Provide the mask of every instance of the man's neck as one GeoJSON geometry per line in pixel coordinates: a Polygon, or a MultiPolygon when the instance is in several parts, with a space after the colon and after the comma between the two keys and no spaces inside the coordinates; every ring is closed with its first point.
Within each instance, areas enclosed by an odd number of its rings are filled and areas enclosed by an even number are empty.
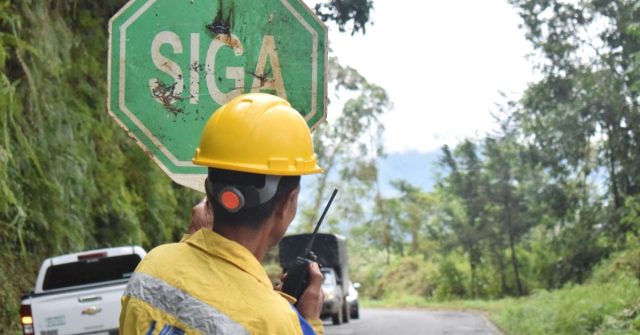
{"type": "Polygon", "coordinates": [[[247,227],[227,225],[214,224],[213,231],[228,239],[236,242],[248,249],[256,258],[261,263],[268,250],[273,244],[269,237],[268,221],[259,228],[257,229],[252,229],[247,227]]]}

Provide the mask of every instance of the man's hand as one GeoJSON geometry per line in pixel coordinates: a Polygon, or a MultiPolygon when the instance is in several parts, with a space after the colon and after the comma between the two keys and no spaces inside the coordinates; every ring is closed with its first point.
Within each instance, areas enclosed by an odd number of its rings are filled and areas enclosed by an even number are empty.
{"type": "Polygon", "coordinates": [[[309,265],[309,270],[310,282],[307,288],[306,288],[297,304],[297,308],[300,314],[307,320],[319,319],[322,310],[323,300],[323,292],[321,286],[323,282],[324,278],[319,268],[318,264],[314,262],[309,265]]]}
{"type": "Polygon", "coordinates": [[[207,197],[205,196],[201,201],[192,208],[192,214],[189,227],[187,233],[192,234],[202,228],[213,229],[213,217],[209,209],[207,197]]]}

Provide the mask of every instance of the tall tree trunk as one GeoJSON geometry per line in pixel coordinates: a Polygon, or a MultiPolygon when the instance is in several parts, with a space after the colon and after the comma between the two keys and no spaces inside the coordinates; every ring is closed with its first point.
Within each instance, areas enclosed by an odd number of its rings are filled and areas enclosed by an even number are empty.
{"type": "Polygon", "coordinates": [[[385,212],[381,194],[378,180],[376,178],[376,201],[378,208],[383,224],[383,245],[385,249],[386,253],[386,265],[390,264],[390,256],[391,252],[390,247],[391,241],[390,230],[390,226],[385,212]]]}
{"type": "Polygon", "coordinates": [[[513,267],[513,273],[516,278],[516,286],[518,290],[518,296],[522,296],[524,293],[522,290],[522,282],[520,279],[520,273],[518,263],[518,258],[516,254],[515,239],[512,233],[510,231],[509,233],[509,248],[511,251],[511,264],[513,267]]]}
{"type": "Polygon", "coordinates": [[[411,229],[411,239],[412,237],[411,245],[411,253],[413,254],[417,254],[419,250],[419,228],[416,223],[413,223],[411,229]]]}
{"type": "Polygon", "coordinates": [[[514,273],[518,292],[518,295],[521,296],[524,294],[523,290],[519,273],[519,266],[516,253],[514,237],[512,233],[509,234],[509,239],[511,255],[511,259],[514,273]]]}
{"type": "MultiPolygon", "coordinates": [[[[519,273],[519,269],[516,251],[515,246],[515,233],[513,227],[513,222],[511,204],[511,191],[509,188],[509,183],[507,183],[505,193],[506,198],[505,200],[506,222],[509,238],[509,242],[511,254],[511,260],[515,278],[518,296],[523,296],[523,290],[519,273]]],[[[507,171],[507,180],[510,181],[511,176],[509,171],[507,171]]]]}
{"type": "Polygon", "coordinates": [[[616,171],[616,159],[614,156],[613,140],[614,132],[611,125],[606,126],[608,139],[607,141],[607,145],[609,156],[609,171],[611,183],[611,190],[614,202],[614,207],[616,210],[622,207],[622,202],[618,182],[618,177],[616,171]]]}
{"type": "Polygon", "coordinates": [[[498,266],[500,277],[501,291],[503,295],[508,294],[508,288],[506,284],[507,281],[506,276],[506,272],[504,260],[500,251],[505,249],[502,241],[497,241],[491,244],[491,249],[498,266]]]}
{"type": "Polygon", "coordinates": [[[470,281],[471,279],[471,294],[474,299],[478,297],[477,279],[476,272],[477,272],[476,255],[475,248],[471,247],[469,251],[469,259],[471,276],[470,281]]]}

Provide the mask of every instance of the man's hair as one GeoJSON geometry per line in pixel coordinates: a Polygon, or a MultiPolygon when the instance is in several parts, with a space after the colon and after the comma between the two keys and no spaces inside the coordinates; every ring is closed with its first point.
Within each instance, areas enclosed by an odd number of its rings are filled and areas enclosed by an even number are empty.
{"type": "MultiPolygon", "coordinates": [[[[282,176],[279,181],[276,192],[272,198],[264,203],[254,207],[245,206],[235,213],[227,210],[220,204],[217,198],[217,194],[210,194],[211,189],[206,187],[208,200],[213,205],[214,221],[214,225],[242,225],[257,229],[273,214],[277,204],[283,200],[294,190],[300,185],[300,176],[282,176]]],[[[208,168],[208,182],[215,184],[221,184],[227,186],[253,186],[257,188],[261,188],[265,186],[266,175],[227,170],[215,168],[208,168]]]]}

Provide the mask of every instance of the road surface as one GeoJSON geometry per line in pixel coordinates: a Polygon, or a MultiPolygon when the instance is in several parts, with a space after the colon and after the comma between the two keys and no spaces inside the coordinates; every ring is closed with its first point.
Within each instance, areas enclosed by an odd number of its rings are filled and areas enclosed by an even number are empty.
{"type": "Polygon", "coordinates": [[[417,309],[396,309],[377,308],[373,309],[360,309],[360,319],[352,320],[346,324],[335,326],[329,321],[324,321],[325,335],[405,335],[445,335],[465,335],[469,334],[478,335],[501,335],[502,333],[480,314],[465,312],[455,312],[433,311],[417,309]]]}

